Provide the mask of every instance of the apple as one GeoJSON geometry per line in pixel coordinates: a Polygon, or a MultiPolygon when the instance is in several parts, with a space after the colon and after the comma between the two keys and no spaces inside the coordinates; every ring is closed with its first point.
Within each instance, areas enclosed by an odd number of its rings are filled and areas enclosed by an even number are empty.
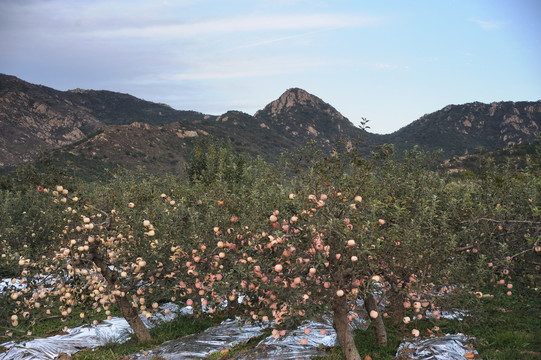
{"type": "Polygon", "coordinates": [[[370,312],[370,316],[372,319],[376,319],[378,316],[378,312],[375,310],[371,310],[370,312]]]}

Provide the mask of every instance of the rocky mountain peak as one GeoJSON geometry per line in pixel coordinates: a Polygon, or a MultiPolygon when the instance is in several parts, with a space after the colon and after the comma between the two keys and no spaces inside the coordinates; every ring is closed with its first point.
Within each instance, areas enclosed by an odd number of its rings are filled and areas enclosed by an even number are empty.
{"type": "Polygon", "coordinates": [[[275,111],[278,112],[296,105],[311,106],[323,104],[322,100],[300,88],[291,88],[286,91],[275,101],[270,104],[275,111]]]}
{"type": "Polygon", "coordinates": [[[333,107],[319,98],[302,89],[296,88],[291,88],[286,91],[277,99],[268,104],[265,108],[257,112],[254,117],[261,122],[261,126],[269,127],[277,130],[292,139],[297,143],[301,143],[311,140],[316,140],[323,146],[327,146],[345,137],[355,138],[359,135],[359,131],[352,123],[333,107]]]}
{"type": "Polygon", "coordinates": [[[255,117],[264,113],[266,116],[275,117],[287,112],[296,107],[306,107],[312,109],[322,110],[332,116],[338,118],[343,119],[343,116],[334,108],[316,96],[311,94],[304,90],[299,88],[290,88],[283,93],[278,99],[271,102],[262,110],[256,112],[255,117]]]}

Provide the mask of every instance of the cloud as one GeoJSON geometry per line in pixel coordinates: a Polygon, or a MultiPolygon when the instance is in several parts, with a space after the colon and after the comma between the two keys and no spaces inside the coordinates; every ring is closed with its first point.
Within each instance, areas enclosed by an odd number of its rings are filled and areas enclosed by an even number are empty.
{"type": "Polygon", "coordinates": [[[299,30],[341,28],[368,26],[376,23],[379,19],[361,16],[338,14],[298,14],[296,15],[248,15],[239,17],[218,19],[190,23],[159,25],[144,25],[91,31],[90,35],[105,37],[141,37],[145,38],[190,37],[211,34],[217,34],[240,32],[275,31],[286,30],[299,30]]]}
{"type": "Polygon", "coordinates": [[[492,30],[500,28],[503,24],[500,22],[482,20],[477,18],[472,18],[468,20],[474,23],[484,30],[492,30]]]}
{"type": "Polygon", "coordinates": [[[313,31],[295,35],[281,37],[264,40],[253,43],[242,45],[237,46],[230,49],[228,50],[231,51],[250,48],[260,46],[262,46],[274,43],[305,37],[309,35],[320,33],[324,31],[329,31],[327,30],[320,30],[316,31],[313,31]]]}
{"type": "Polygon", "coordinates": [[[260,57],[254,58],[234,57],[219,60],[213,59],[206,61],[193,61],[192,68],[186,71],[160,75],[159,79],[163,81],[198,80],[236,79],[241,78],[256,77],[273,76],[303,72],[305,72],[313,68],[334,65],[330,62],[321,60],[320,61],[303,59],[294,59],[282,57],[274,57],[268,58],[260,57]]]}

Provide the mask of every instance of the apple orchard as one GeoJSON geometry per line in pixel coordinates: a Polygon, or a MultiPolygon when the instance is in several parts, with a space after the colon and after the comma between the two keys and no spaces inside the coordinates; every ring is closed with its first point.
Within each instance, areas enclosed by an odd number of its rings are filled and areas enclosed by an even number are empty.
{"type": "Polygon", "coordinates": [[[422,333],[416,324],[428,319],[437,333],[440,313],[462,303],[474,307],[488,293],[497,297],[515,296],[515,288],[529,289],[539,285],[541,245],[539,168],[533,167],[519,173],[489,164],[477,177],[453,177],[437,168],[434,156],[414,150],[398,156],[392,147],[384,147],[370,157],[362,157],[354,151],[338,148],[330,156],[314,151],[300,152],[283,161],[284,169],[234,154],[228,145],[209,143],[195,149],[187,180],[170,176],[158,177],[139,172],[121,171],[104,183],[86,183],[71,179],[62,184],[41,182],[18,189],[1,190],[1,239],[3,277],[11,279],[1,294],[0,324],[6,336],[31,336],[35,325],[52,317],[95,323],[117,311],[128,321],[140,343],[152,340],[139,315],[152,318],[166,301],[194,307],[194,316],[214,316],[222,313],[271,326],[276,339],[306,320],[330,312],[345,359],[361,359],[349,324],[366,311],[379,346],[387,346],[385,323],[401,326],[406,336],[417,337],[422,333]]]}

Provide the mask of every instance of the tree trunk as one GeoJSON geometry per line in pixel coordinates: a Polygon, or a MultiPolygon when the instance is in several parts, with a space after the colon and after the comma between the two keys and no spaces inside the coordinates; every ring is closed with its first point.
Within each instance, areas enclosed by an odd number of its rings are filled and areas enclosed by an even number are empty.
{"type": "MultiPolygon", "coordinates": [[[[115,295],[115,299],[122,315],[131,327],[139,343],[150,342],[152,339],[149,331],[146,327],[139,316],[136,310],[132,307],[127,295],[123,296],[119,296],[115,295]]],[[[95,245],[90,248],[90,252],[92,256],[92,260],[96,266],[100,269],[102,274],[111,288],[114,288],[118,274],[110,269],[107,263],[101,255],[99,254],[98,247],[95,245]]]]}
{"type": "Polygon", "coordinates": [[[405,297],[396,286],[391,285],[391,289],[389,293],[390,295],[390,309],[391,321],[394,325],[398,325],[402,324],[405,313],[405,309],[403,305],[405,300],[405,297]]]}
{"type": "Polygon", "coordinates": [[[347,321],[347,313],[348,313],[346,296],[335,297],[333,301],[333,326],[337,333],[337,337],[344,356],[344,360],[361,360],[360,355],[355,345],[354,338],[350,327],[347,321]]]}
{"type": "Polygon", "coordinates": [[[387,347],[387,338],[386,329],[381,315],[378,310],[377,303],[376,299],[375,299],[374,295],[370,294],[365,297],[364,302],[365,307],[369,315],[371,311],[377,311],[378,315],[375,319],[371,318],[371,324],[373,325],[377,342],[380,347],[387,347]]]}
{"type": "Polygon", "coordinates": [[[126,320],[134,332],[136,336],[139,343],[143,343],[148,342],[152,340],[150,333],[140,318],[138,313],[125,296],[119,296],[115,295],[116,302],[119,307],[120,311],[122,315],[126,320]]]}

